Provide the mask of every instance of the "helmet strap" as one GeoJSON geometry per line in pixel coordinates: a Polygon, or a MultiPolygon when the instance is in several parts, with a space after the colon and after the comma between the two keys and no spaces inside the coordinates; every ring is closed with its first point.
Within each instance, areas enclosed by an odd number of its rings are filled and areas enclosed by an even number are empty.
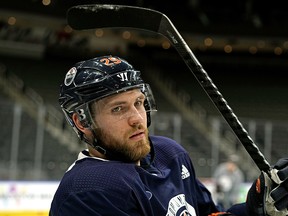
{"type": "Polygon", "coordinates": [[[90,126],[90,129],[92,133],[94,138],[93,137],[93,142],[91,142],[83,135],[85,134],[81,134],[81,138],[80,136],[81,140],[82,140],[86,143],[92,147],[100,153],[104,155],[107,155],[107,150],[105,149],[99,145],[99,141],[97,140],[96,135],[93,129],[90,126]]]}
{"type": "Polygon", "coordinates": [[[97,140],[96,135],[94,130],[90,127],[90,129],[92,133],[94,138],[93,139],[93,143],[91,145],[93,148],[102,154],[107,156],[107,150],[98,144],[100,144],[99,140],[97,140]]]}

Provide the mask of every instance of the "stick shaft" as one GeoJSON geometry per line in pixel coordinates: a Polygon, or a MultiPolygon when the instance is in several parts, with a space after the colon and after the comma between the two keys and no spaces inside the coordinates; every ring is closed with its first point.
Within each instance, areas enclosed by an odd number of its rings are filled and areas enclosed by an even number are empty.
{"type": "Polygon", "coordinates": [[[218,89],[197,59],[191,50],[173,24],[164,14],[159,28],[158,32],[168,38],[175,48],[199,83],[226,121],[244,147],[260,170],[264,171],[268,173],[270,169],[270,165],[261,152],[241,123],[218,89]]]}
{"type": "Polygon", "coordinates": [[[108,27],[127,28],[133,28],[155,32],[165,36],[173,45],[201,86],[221,114],[244,147],[260,170],[270,173],[270,165],[265,158],[247,132],[216,86],[208,75],[178,31],[168,17],[163,13],[149,9],[136,7],[119,5],[91,5],[89,6],[77,6],[69,10],[67,16],[69,25],[73,28],[78,30],[87,29],[108,27]]]}

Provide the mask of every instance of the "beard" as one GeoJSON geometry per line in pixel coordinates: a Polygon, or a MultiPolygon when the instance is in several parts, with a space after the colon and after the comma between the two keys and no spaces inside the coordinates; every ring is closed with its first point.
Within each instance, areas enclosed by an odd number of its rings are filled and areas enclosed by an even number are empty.
{"type": "Polygon", "coordinates": [[[139,141],[133,142],[128,138],[136,131],[139,129],[144,129],[144,126],[140,125],[136,126],[138,127],[132,129],[126,133],[121,136],[124,138],[120,139],[112,136],[111,132],[107,132],[99,128],[95,130],[96,135],[98,144],[107,151],[106,158],[112,160],[118,160],[128,162],[137,162],[141,160],[143,158],[149,153],[151,148],[149,139],[148,138],[148,131],[146,127],[145,132],[145,138],[139,141]]]}

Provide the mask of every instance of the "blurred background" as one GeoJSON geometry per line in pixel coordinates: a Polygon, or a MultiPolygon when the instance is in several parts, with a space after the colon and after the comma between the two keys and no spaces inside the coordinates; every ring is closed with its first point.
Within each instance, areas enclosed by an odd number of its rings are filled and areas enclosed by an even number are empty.
{"type": "Polygon", "coordinates": [[[213,189],[213,172],[219,164],[228,160],[230,155],[237,155],[237,164],[244,174],[244,183],[250,184],[259,174],[258,169],[184,63],[167,39],[154,33],[128,29],[97,29],[77,32],[67,25],[66,16],[67,8],[79,4],[103,3],[132,5],[159,10],[167,15],[174,24],[248,132],[268,161],[273,164],[281,157],[287,157],[288,129],[287,75],[288,63],[288,15],[286,11],[288,2],[280,0],[273,3],[256,0],[219,1],[195,0],[163,1],[125,0],[121,1],[73,0],[11,0],[0,2],[0,118],[2,123],[0,127],[0,179],[3,184],[0,188],[0,193],[4,200],[0,205],[5,209],[13,208],[20,194],[31,199],[43,198],[45,202],[50,200],[54,190],[67,168],[74,162],[78,152],[86,146],[80,143],[74,133],[65,122],[58,104],[59,86],[67,72],[73,64],[79,61],[101,55],[117,55],[126,59],[142,72],[143,76],[152,87],[159,111],[153,117],[150,133],[168,136],[176,140],[184,146],[190,154],[198,176],[213,189]],[[41,188],[52,188],[45,192],[35,189],[35,184],[44,184],[41,188]],[[26,185],[34,182],[32,189],[26,185]],[[30,190],[40,194],[28,194],[30,190]],[[18,181],[26,186],[17,186],[18,181]],[[8,203],[9,198],[13,197],[13,202],[8,203]]]}

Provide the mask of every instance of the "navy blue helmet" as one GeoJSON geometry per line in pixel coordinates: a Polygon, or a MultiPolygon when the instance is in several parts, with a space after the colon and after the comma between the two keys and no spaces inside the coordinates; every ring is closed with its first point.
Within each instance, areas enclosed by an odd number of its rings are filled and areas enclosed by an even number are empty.
{"type": "Polygon", "coordinates": [[[65,77],[64,82],[60,87],[60,93],[59,102],[68,122],[72,126],[79,137],[81,137],[81,133],[74,124],[72,118],[72,114],[76,112],[80,117],[82,124],[88,127],[92,125],[93,120],[90,115],[89,104],[93,101],[134,88],[139,88],[146,97],[145,103],[145,107],[147,114],[147,123],[149,127],[151,122],[150,111],[156,110],[156,105],[150,86],[142,80],[140,71],[136,70],[125,60],[115,56],[103,56],[76,63],[68,72],[65,77]]]}

